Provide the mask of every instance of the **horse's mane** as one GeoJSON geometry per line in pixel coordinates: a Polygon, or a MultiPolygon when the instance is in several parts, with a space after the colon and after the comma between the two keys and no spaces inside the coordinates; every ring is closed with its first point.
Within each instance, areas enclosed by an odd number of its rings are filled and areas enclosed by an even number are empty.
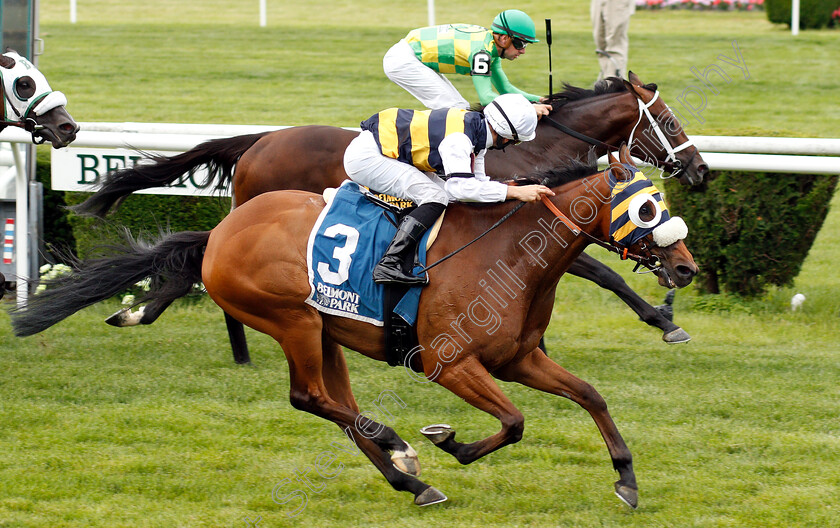
{"type": "MultiPolygon", "coordinates": [[[[621,93],[629,91],[622,78],[615,77],[609,77],[595,83],[592,89],[588,89],[577,87],[567,83],[563,84],[564,88],[563,91],[549,95],[549,102],[553,103],[558,102],[562,105],[569,102],[576,101],[613,93],[621,93]]],[[[642,86],[644,88],[651,91],[655,91],[659,88],[653,82],[642,86]]]]}
{"type": "MultiPolygon", "coordinates": [[[[568,83],[563,83],[564,89],[548,96],[548,102],[556,110],[567,103],[591,98],[607,94],[628,92],[628,88],[624,83],[623,79],[616,77],[609,77],[595,83],[591,89],[574,86],[568,83]]],[[[655,83],[649,83],[642,86],[644,88],[651,91],[656,91],[658,88],[655,83]]],[[[486,107],[477,104],[470,107],[470,110],[480,112],[486,107]]]]}
{"type": "Polygon", "coordinates": [[[551,188],[560,186],[567,183],[578,180],[598,172],[597,166],[590,163],[585,163],[575,160],[569,160],[558,166],[550,169],[530,174],[521,178],[517,178],[516,182],[522,185],[533,184],[541,184],[551,188]]]}

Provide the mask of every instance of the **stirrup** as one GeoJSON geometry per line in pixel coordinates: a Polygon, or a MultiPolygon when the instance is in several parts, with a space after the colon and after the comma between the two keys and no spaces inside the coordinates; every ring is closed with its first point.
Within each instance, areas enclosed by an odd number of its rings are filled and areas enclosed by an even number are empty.
{"type": "Polygon", "coordinates": [[[373,279],[376,284],[399,284],[412,286],[429,284],[427,275],[421,276],[409,275],[404,273],[401,269],[401,263],[398,261],[394,263],[397,267],[393,267],[388,264],[378,263],[373,271],[373,279]]]}

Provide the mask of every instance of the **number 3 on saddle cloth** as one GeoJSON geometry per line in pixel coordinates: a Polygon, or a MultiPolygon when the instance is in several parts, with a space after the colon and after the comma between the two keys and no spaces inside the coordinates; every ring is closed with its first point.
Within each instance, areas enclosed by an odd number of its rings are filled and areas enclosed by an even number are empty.
{"type": "MultiPolygon", "coordinates": [[[[410,350],[417,345],[415,325],[422,286],[381,285],[373,282],[372,270],[381,258],[393,238],[402,215],[414,204],[372,194],[357,183],[347,180],[340,186],[331,199],[324,193],[328,203],[319,216],[310,234],[307,249],[307,261],[311,293],[306,302],[320,311],[328,314],[355,319],[384,327],[386,351],[389,366],[402,365],[410,350]]],[[[425,234],[418,245],[418,257],[415,273],[425,265],[427,248],[443,217],[425,234]]]]}

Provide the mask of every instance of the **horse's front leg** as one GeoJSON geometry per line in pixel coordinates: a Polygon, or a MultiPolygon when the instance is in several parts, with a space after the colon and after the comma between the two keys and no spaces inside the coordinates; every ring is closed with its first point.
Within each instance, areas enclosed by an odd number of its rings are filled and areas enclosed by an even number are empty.
{"type": "Polygon", "coordinates": [[[631,507],[636,508],[638,499],[638,489],[632,463],[632,456],[607,409],[606,401],[591,385],[573,375],[547,357],[541,350],[536,349],[518,361],[507,365],[494,374],[500,379],[507,381],[514,381],[539,390],[571,399],[589,412],[599,429],[610,453],[614,468],[619,474],[620,478],[615,484],[615,491],[618,497],[631,507]]]}
{"type": "Polygon", "coordinates": [[[578,258],[574,260],[567,272],[574,275],[594,282],[601,287],[612,291],[634,311],[647,324],[663,330],[663,340],[669,343],[681,343],[692,339],[685,331],[666,318],[655,308],[645,301],[629,287],[621,276],[603,263],[583,252],[578,258]]]}
{"type": "Polygon", "coordinates": [[[521,438],[524,428],[524,417],[503,393],[484,367],[475,356],[469,356],[454,363],[446,364],[434,380],[473,406],[498,418],[502,425],[501,431],[482,440],[467,444],[454,441],[455,430],[447,424],[440,424],[425,427],[420,431],[438,447],[451,454],[462,464],[468,464],[506,445],[518,442],[521,438]]]}

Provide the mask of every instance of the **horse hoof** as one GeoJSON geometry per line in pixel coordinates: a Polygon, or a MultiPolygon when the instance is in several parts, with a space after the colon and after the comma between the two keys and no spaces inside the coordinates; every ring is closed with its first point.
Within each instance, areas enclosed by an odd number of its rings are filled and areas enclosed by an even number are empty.
{"type": "Polygon", "coordinates": [[[422,428],[420,432],[430,440],[433,444],[437,445],[455,436],[455,430],[448,424],[434,424],[422,428]]]}
{"type": "Polygon", "coordinates": [[[110,325],[117,327],[124,327],[127,318],[127,314],[130,313],[130,308],[123,308],[105,319],[105,322],[110,325]]]}
{"type": "Polygon", "coordinates": [[[391,460],[397,470],[405,474],[416,477],[420,476],[421,472],[421,469],[418,457],[412,446],[408,445],[407,449],[403,451],[394,451],[391,457],[391,460]]]}
{"type": "Polygon", "coordinates": [[[123,308],[106,319],[105,322],[110,325],[118,327],[124,327],[135,326],[141,324],[144,313],[145,306],[141,306],[137,311],[132,312],[130,307],[123,308]]]}
{"type": "Polygon", "coordinates": [[[619,499],[626,504],[635,510],[637,508],[638,500],[638,491],[634,489],[616,482],[615,485],[615,492],[619,499]]]}
{"type": "Polygon", "coordinates": [[[415,497],[414,503],[419,506],[426,506],[443,502],[449,499],[446,496],[436,489],[431,486],[415,497]]]}
{"type": "Polygon", "coordinates": [[[682,343],[687,342],[691,340],[691,336],[685,332],[682,328],[678,328],[670,332],[668,332],[663,335],[663,340],[670,344],[682,343]]]}

